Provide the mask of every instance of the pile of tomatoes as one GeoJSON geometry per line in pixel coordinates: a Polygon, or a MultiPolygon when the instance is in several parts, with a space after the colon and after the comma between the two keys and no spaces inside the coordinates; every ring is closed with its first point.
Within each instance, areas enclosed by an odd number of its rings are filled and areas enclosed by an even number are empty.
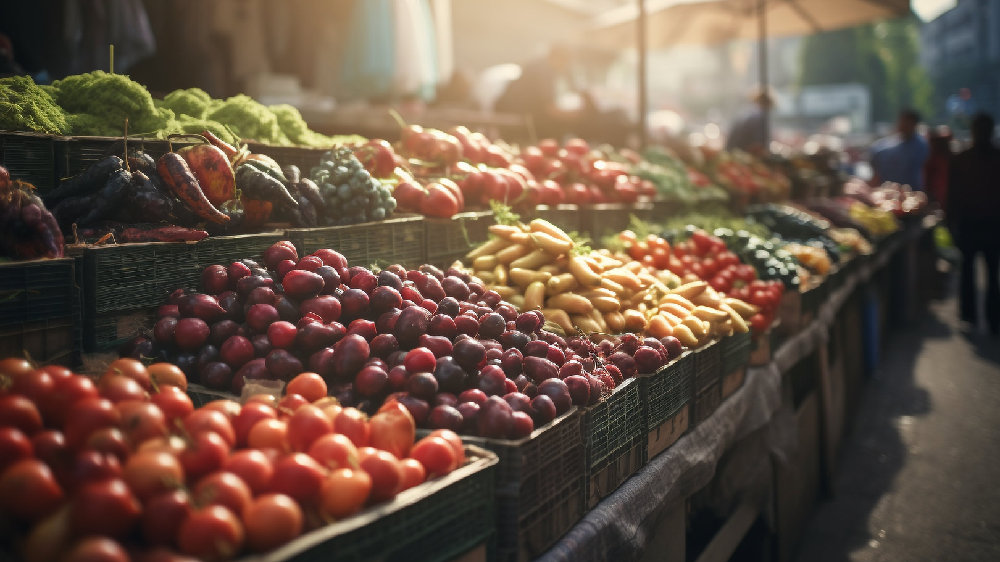
{"type": "Polygon", "coordinates": [[[653,268],[671,271],[684,281],[705,280],[717,291],[731,297],[756,305],[761,310],[748,320],[755,335],[763,333],[773,322],[784,291],[784,284],[776,280],[767,281],[759,279],[755,268],[751,265],[742,263],[738,255],[728,249],[725,241],[698,228],[690,232],[690,237],[673,245],[663,238],[652,234],[641,239],[631,230],[621,231],[619,238],[631,258],[653,268]]]}
{"type": "Polygon", "coordinates": [[[196,409],[186,392],[187,381],[177,366],[163,362],[147,367],[133,359],[117,359],[97,381],[59,366],[36,368],[23,359],[0,360],[0,538],[28,560],[222,560],[248,552],[268,552],[307,531],[360,511],[365,505],[385,501],[433,476],[446,474],[466,462],[462,442],[455,433],[441,429],[415,443],[415,423],[406,408],[391,400],[370,418],[355,408],[344,408],[328,395],[325,381],[315,373],[302,373],[288,383],[285,396],[256,395],[242,405],[232,400],[218,400],[196,409]]]}

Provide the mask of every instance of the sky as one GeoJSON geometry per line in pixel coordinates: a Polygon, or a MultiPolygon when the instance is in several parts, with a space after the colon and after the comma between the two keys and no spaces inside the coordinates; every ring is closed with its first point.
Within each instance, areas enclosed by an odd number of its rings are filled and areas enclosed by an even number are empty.
{"type": "Polygon", "coordinates": [[[957,0],[911,0],[911,6],[914,12],[924,21],[930,21],[945,11],[955,6],[957,0]]]}

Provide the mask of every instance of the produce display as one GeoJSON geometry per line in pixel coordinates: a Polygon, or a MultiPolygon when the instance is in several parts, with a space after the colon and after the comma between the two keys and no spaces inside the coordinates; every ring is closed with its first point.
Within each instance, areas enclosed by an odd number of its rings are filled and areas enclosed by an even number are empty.
{"type": "MultiPolygon", "coordinates": [[[[665,239],[650,234],[643,240],[639,240],[634,232],[627,230],[619,234],[619,239],[630,257],[656,268],[668,270],[688,283],[704,283],[703,279],[707,279],[709,286],[726,300],[722,301],[729,308],[745,315],[754,334],[761,334],[773,323],[785,286],[781,280],[759,280],[754,266],[741,262],[741,258],[727,247],[728,241],[699,229],[691,228],[687,232],[690,236],[685,240],[676,242],[672,247],[665,239]],[[754,308],[747,308],[749,302],[754,308]]],[[[730,230],[718,229],[721,234],[734,236],[730,230]]],[[[671,308],[668,312],[678,313],[681,309],[671,308]]]]}
{"type": "Polygon", "coordinates": [[[681,353],[681,342],[674,338],[638,340],[635,336],[597,345],[585,339],[568,340],[546,329],[546,316],[529,308],[523,313],[464,272],[452,269],[445,273],[430,265],[408,271],[397,264],[379,272],[348,264],[341,254],[328,249],[300,258],[289,242],[278,242],[265,252],[263,266],[249,260],[207,267],[201,277],[202,293],[178,289],[160,309],[150,337],[133,340],[130,355],[172,361],[191,378],[211,388],[241,393],[246,385],[260,379],[287,381],[307,368],[327,381],[340,404],[356,406],[371,414],[389,397],[404,405],[421,427],[447,429],[487,437],[520,438],[576,405],[594,404],[629,376],[652,372],[681,353]]]}
{"type": "Polygon", "coordinates": [[[347,148],[339,148],[327,153],[312,174],[324,189],[294,166],[282,166],[267,155],[251,153],[245,146],[238,149],[206,131],[201,135],[184,135],[201,141],[154,158],[140,150],[129,150],[126,160],[116,155],[108,156],[43,195],[63,232],[87,240],[113,234],[118,242],[167,241],[197,241],[210,235],[257,231],[267,222],[284,221],[295,227],[324,226],[383,219],[394,211],[395,202],[390,189],[371,177],[347,148]]]}
{"type": "Polygon", "coordinates": [[[163,362],[145,366],[135,359],[116,359],[96,381],[59,366],[35,368],[25,359],[0,360],[0,504],[5,524],[0,535],[27,560],[127,560],[131,556],[172,559],[178,555],[204,560],[232,559],[247,553],[265,553],[327,523],[352,516],[366,506],[384,502],[430,478],[447,474],[466,463],[462,440],[452,431],[440,430],[416,441],[414,419],[400,403],[390,399],[371,418],[327,396],[326,382],[315,373],[303,373],[289,380],[284,397],[257,393],[242,404],[223,398],[196,409],[186,393],[187,379],[177,366],[163,362]]]}
{"type": "Polygon", "coordinates": [[[63,237],[56,221],[43,202],[34,192],[34,186],[20,181],[12,181],[6,168],[0,166],[0,256],[21,260],[40,258],[54,258],[63,257],[64,251],[63,237]]]}
{"type": "Polygon", "coordinates": [[[536,219],[527,224],[495,225],[489,228],[495,237],[467,254],[473,274],[522,310],[541,309],[546,318],[557,324],[567,334],[591,334],[644,333],[657,338],[672,336],[689,348],[697,347],[716,337],[749,330],[745,320],[758,312],[757,308],[737,299],[725,299],[703,281],[694,279],[682,285],[679,276],[667,269],[655,268],[655,257],[649,265],[624,255],[616,257],[606,250],[592,251],[574,242],[565,232],[544,220],[536,219]]]}
{"type": "Polygon", "coordinates": [[[146,88],[125,75],[94,71],[57,80],[50,86],[37,86],[30,77],[0,78],[0,130],[29,131],[65,135],[121,136],[126,130],[126,118],[130,133],[150,134],[162,139],[172,134],[200,133],[206,129],[230,144],[249,139],[270,144],[324,147],[358,141],[361,137],[329,137],[310,130],[298,110],[286,104],[267,107],[245,95],[239,95],[223,100],[215,100],[198,88],[174,91],[166,95],[163,100],[155,100],[146,88]]]}

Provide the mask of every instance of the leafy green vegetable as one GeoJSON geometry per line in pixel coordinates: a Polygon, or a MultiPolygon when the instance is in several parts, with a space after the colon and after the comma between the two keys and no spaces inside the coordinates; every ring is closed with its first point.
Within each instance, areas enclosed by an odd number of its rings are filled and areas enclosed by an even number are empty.
{"type": "Polygon", "coordinates": [[[155,132],[172,128],[175,114],[168,109],[156,107],[150,94],[145,87],[124,75],[107,73],[102,70],[70,76],[53,83],[57,103],[68,113],[89,115],[94,118],[76,119],[71,133],[84,135],[107,134],[112,131],[116,134],[123,134],[125,119],[129,119],[129,131],[137,133],[155,132]]]}
{"type": "Polygon", "coordinates": [[[179,117],[185,115],[199,119],[204,118],[209,109],[212,104],[212,98],[203,90],[199,88],[189,88],[176,90],[166,95],[163,99],[161,105],[171,110],[179,117]]]}
{"type": "Polygon", "coordinates": [[[282,131],[277,118],[268,108],[243,93],[229,98],[210,109],[207,118],[230,126],[236,134],[245,139],[251,139],[259,142],[275,144],[291,144],[290,140],[282,131]]]}
{"type": "Polygon", "coordinates": [[[493,213],[495,222],[502,225],[517,225],[521,217],[513,211],[511,207],[495,200],[490,200],[490,206],[493,213]]]}
{"type": "Polygon", "coordinates": [[[70,128],[65,111],[59,107],[46,89],[38,86],[30,77],[16,77],[0,78],[0,130],[33,131],[55,134],[66,134],[70,128]]]}

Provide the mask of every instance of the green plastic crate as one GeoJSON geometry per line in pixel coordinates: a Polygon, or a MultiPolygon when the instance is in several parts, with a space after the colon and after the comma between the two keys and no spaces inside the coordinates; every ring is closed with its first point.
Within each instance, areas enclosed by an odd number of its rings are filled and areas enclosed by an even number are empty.
{"type": "Polygon", "coordinates": [[[646,431],[653,431],[691,401],[693,397],[693,385],[694,363],[690,353],[681,356],[658,370],[654,374],[640,376],[643,400],[646,406],[646,431]]]}
{"type": "Polygon", "coordinates": [[[133,335],[127,327],[133,316],[147,314],[161,304],[172,291],[181,288],[197,289],[202,270],[209,265],[217,264],[226,265],[239,259],[260,257],[264,250],[283,238],[281,232],[210,237],[198,242],[140,243],[90,247],[80,250],[79,257],[82,266],[84,351],[107,351],[133,335]]]}
{"type": "Polygon", "coordinates": [[[426,261],[431,264],[446,267],[456,260],[461,260],[472,249],[487,241],[489,237],[489,226],[495,224],[492,212],[488,211],[458,213],[449,219],[431,218],[426,218],[424,222],[426,230],[426,261]]]}
{"type": "Polygon", "coordinates": [[[50,135],[22,132],[7,132],[0,132],[0,164],[7,168],[12,180],[21,180],[32,184],[40,195],[44,194],[54,188],[57,183],[54,164],[55,159],[54,144],[54,137],[50,135]]]}

